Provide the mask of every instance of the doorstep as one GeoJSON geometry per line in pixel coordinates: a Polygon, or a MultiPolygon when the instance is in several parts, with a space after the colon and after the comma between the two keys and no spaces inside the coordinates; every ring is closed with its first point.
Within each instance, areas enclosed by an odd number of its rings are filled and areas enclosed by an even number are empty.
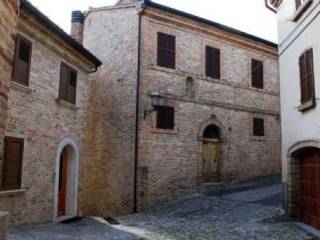
{"type": "Polygon", "coordinates": [[[302,222],[293,222],[294,224],[303,230],[311,234],[320,239],[320,231],[317,229],[313,227],[302,222]]]}

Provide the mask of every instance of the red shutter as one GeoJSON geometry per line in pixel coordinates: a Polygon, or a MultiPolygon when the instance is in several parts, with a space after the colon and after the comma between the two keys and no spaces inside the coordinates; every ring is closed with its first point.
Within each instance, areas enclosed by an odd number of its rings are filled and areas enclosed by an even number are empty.
{"type": "Polygon", "coordinates": [[[4,153],[4,159],[3,178],[3,182],[2,184],[3,190],[10,190],[17,189],[21,188],[21,179],[22,165],[23,155],[24,141],[23,139],[19,139],[7,137],[5,138],[4,153]]]}
{"type": "Polygon", "coordinates": [[[220,50],[212,47],[206,46],[206,76],[211,77],[216,79],[220,79],[220,50]]]}
{"type": "Polygon", "coordinates": [[[19,83],[26,85],[28,85],[29,81],[30,67],[31,63],[32,43],[28,40],[19,35],[17,35],[16,42],[15,57],[13,73],[13,80],[19,83]]]}
{"type": "Polygon", "coordinates": [[[175,68],[175,64],[176,46],[175,36],[170,35],[162,33],[158,33],[158,47],[157,62],[158,66],[160,66],[170,68],[175,68]]]}

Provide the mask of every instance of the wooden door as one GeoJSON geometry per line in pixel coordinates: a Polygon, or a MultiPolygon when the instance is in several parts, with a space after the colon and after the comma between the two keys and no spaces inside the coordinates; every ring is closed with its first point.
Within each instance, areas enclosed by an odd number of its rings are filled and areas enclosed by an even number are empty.
{"type": "Polygon", "coordinates": [[[214,142],[203,142],[203,177],[204,181],[209,182],[215,182],[219,180],[219,160],[220,156],[219,151],[219,144],[214,142]]]}
{"type": "Polygon", "coordinates": [[[68,163],[67,154],[66,150],[63,150],[61,156],[60,162],[59,181],[59,187],[58,212],[58,216],[62,216],[66,215],[66,200],[67,182],[67,165],[68,163]]]}
{"type": "Polygon", "coordinates": [[[320,152],[317,150],[311,150],[306,153],[302,156],[301,163],[301,186],[302,214],[302,218],[303,222],[316,228],[320,230],[320,152]]]}

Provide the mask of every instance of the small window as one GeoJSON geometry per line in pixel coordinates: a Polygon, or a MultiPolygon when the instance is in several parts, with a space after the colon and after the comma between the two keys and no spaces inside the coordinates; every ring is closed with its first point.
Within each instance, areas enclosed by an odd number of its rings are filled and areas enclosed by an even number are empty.
{"type": "Polygon", "coordinates": [[[13,71],[13,81],[17,82],[24,85],[28,86],[29,84],[30,67],[31,63],[32,43],[28,40],[20,35],[17,35],[16,42],[15,53],[15,57],[13,71]]]}
{"type": "Polygon", "coordinates": [[[61,63],[60,76],[59,96],[59,99],[66,101],[70,103],[75,104],[76,102],[76,98],[77,78],[77,71],[71,67],[64,63],[61,63]]]}
{"type": "Polygon", "coordinates": [[[160,129],[174,129],[174,108],[172,107],[162,106],[158,106],[157,109],[157,128],[160,129]]]}
{"type": "Polygon", "coordinates": [[[253,118],[253,135],[256,136],[265,136],[264,127],[264,119],[258,118],[253,118]]]}
{"type": "Polygon", "coordinates": [[[300,76],[301,104],[303,104],[315,98],[314,77],[313,55],[313,51],[311,48],[300,56],[299,62],[300,72],[300,76]]]}
{"type": "Polygon", "coordinates": [[[195,86],[194,79],[192,77],[188,77],[186,80],[186,95],[191,96],[189,97],[194,97],[195,91],[195,86]]]}
{"type": "Polygon", "coordinates": [[[170,35],[162,33],[158,33],[158,46],[157,61],[157,65],[162,67],[171,68],[175,69],[175,57],[176,45],[176,41],[175,36],[170,35]]]}
{"type": "Polygon", "coordinates": [[[251,65],[252,81],[252,87],[259,88],[259,89],[263,89],[264,85],[264,78],[263,74],[264,70],[263,66],[263,62],[255,59],[252,59],[251,65]]]}
{"type": "Polygon", "coordinates": [[[220,79],[220,51],[219,49],[207,46],[206,47],[206,76],[209,77],[216,79],[220,79]]]}
{"type": "Polygon", "coordinates": [[[2,190],[13,190],[20,189],[21,187],[22,164],[23,158],[24,140],[22,139],[15,138],[9,137],[5,137],[4,146],[4,160],[3,171],[2,186],[2,190]]]}

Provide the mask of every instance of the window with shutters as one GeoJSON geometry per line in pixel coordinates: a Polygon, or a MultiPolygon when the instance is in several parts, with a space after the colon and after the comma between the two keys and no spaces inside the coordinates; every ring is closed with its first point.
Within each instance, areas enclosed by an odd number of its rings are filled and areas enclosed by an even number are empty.
{"type": "Polygon", "coordinates": [[[163,106],[159,106],[156,108],[157,112],[157,128],[160,129],[174,129],[174,108],[172,107],[163,106]]]}
{"type": "Polygon", "coordinates": [[[74,104],[76,103],[76,98],[77,78],[77,71],[68,65],[64,63],[61,63],[60,74],[60,78],[59,95],[59,99],[74,104]]]}
{"type": "Polygon", "coordinates": [[[301,100],[301,104],[303,104],[309,101],[314,100],[315,96],[314,78],[313,57],[313,51],[314,50],[310,49],[303,53],[300,57],[299,61],[300,75],[300,80],[301,100]]]}
{"type": "Polygon", "coordinates": [[[13,190],[20,189],[21,187],[22,165],[23,158],[24,140],[22,139],[15,138],[9,137],[5,137],[4,146],[4,160],[3,171],[2,186],[2,190],[13,190]]]}
{"type": "Polygon", "coordinates": [[[217,79],[220,79],[220,51],[219,49],[207,46],[206,47],[206,76],[209,77],[217,79]]]}
{"type": "Polygon", "coordinates": [[[254,136],[258,136],[260,137],[265,136],[264,125],[264,119],[258,118],[253,118],[253,134],[254,136]]]}
{"type": "Polygon", "coordinates": [[[251,69],[252,87],[259,88],[259,89],[263,89],[264,85],[264,71],[263,62],[255,59],[252,59],[251,62],[251,69]]]}
{"type": "Polygon", "coordinates": [[[158,32],[158,44],[157,61],[157,65],[162,67],[171,68],[175,69],[176,45],[176,40],[175,36],[170,35],[158,32]]]}
{"type": "Polygon", "coordinates": [[[32,42],[28,40],[20,35],[17,35],[16,40],[15,51],[15,55],[13,71],[13,81],[14,81],[27,86],[29,85],[29,79],[31,62],[32,46],[32,42]]]}

